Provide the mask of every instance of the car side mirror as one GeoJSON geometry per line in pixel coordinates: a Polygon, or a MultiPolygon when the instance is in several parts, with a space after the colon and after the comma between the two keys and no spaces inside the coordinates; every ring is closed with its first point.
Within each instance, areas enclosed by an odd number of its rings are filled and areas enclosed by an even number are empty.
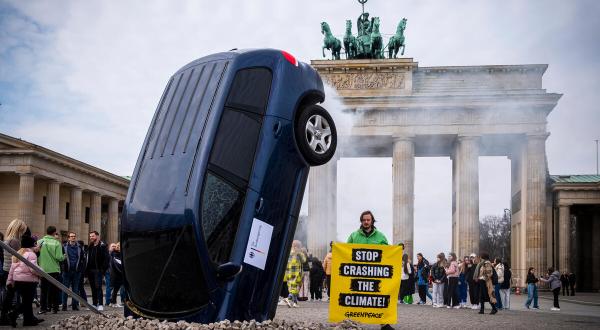
{"type": "Polygon", "coordinates": [[[237,275],[242,271],[242,265],[238,265],[231,262],[227,262],[229,263],[222,264],[218,266],[217,271],[217,278],[220,280],[227,281],[231,281],[237,275]]]}

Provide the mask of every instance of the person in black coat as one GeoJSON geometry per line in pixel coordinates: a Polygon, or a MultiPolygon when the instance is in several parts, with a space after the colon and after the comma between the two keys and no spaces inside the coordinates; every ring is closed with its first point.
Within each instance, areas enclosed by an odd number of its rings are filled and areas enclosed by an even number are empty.
{"type": "Polygon", "coordinates": [[[109,265],[110,257],[106,243],[100,240],[100,235],[96,230],[89,233],[89,243],[87,253],[87,260],[86,271],[89,283],[91,287],[93,305],[97,307],[99,311],[104,311],[102,304],[103,300],[102,293],[102,283],[104,275],[107,270],[109,265]]]}
{"type": "Polygon", "coordinates": [[[567,273],[563,273],[560,277],[561,284],[562,288],[562,295],[565,296],[565,292],[566,292],[566,296],[569,296],[569,282],[568,275],[567,273]]]}
{"type": "Polygon", "coordinates": [[[123,274],[122,257],[120,249],[120,243],[116,243],[115,248],[111,253],[110,266],[109,268],[110,272],[110,284],[112,289],[111,294],[110,301],[112,307],[123,307],[119,304],[117,304],[116,300],[117,294],[119,294],[121,287],[123,283],[123,274]]]}
{"type": "Polygon", "coordinates": [[[479,309],[479,284],[476,279],[475,272],[476,267],[478,263],[477,257],[473,252],[469,258],[469,264],[466,265],[467,269],[466,273],[466,277],[468,285],[469,295],[470,302],[472,306],[471,309],[479,309]]]}
{"type": "Polygon", "coordinates": [[[575,274],[571,272],[568,276],[569,283],[571,294],[571,296],[575,296],[575,292],[576,278],[575,274]]]}
{"type": "Polygon", "coordinates": [[[325,272],[321,263],[318,258],[314,257],[311,260],[311,266],[309,272],[310,286],[310,290],[311,300],[321,300],[322,296],[323,282],[325,278],[325,272]]]}

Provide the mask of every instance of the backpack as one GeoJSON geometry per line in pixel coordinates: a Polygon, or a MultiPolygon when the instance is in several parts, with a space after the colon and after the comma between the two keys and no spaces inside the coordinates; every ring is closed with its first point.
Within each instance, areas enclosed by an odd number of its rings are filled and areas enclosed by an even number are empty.
{"type": "Polygon", "coordinates": [[[495,268],[492,267],[493,272],[492,275],[492,284],[496,285],[497,283],[498,285],[498,275],[495,269],[495,268]]]}
{"type": "Polygon", "coordinates": [[[428,279],[430,272],[430,266],[427,264],[423,266],[421,270],[421,277],[426,280],[428,279]]]}

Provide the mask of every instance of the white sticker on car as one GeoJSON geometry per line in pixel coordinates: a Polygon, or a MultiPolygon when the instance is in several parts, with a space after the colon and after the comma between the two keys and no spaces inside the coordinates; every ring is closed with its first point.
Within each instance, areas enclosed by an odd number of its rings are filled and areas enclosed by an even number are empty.
{"type": "Polygon", "coordinates": [[[260,269],[264,270],[268,254],[273,230],[273,226],[266,223],[258,219],[254,218],[252,224],[251,230],[244,258],[244,263],[251,265],[260,269]]]}

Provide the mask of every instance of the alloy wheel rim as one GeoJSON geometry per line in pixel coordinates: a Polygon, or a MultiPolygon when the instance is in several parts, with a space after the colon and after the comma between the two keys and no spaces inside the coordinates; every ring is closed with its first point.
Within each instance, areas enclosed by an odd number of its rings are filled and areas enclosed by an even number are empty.
{"type": "Polygon", "coordinates": [[[330,149],[332,140],[331,127],[327,119],[319,114],[315,114],[310,117],[306,124],[305,133],[306,141],[309,146],[315,153],[320,154],[324,154],[330,149]]]}

